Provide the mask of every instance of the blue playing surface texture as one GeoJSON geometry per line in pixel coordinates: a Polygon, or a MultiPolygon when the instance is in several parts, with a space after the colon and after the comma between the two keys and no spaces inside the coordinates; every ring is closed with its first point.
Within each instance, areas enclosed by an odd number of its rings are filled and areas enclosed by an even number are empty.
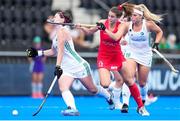
{"type": "Polygon", "coordinates": [[[79,96],[75,97],[76,104],[78,109],[80,113],[80,116],[62,116],[60,112],[64,109],[66,108],[62,98],[57,96],[51,96],[47,99],[45,104],[42,109],[38,115],[33,117],[32,114],[35,112],[42,101],[42,99],[34,99],[30,97],[26,96],[4,96],[6,97],[1,96],[0,99],[0,120],[180,120],[180,97],[176,96],[164,96],[158,97],[158,100],[154,103],[146,107],[149,112],[150,112],[150,116],[148,117],[143,117],[138,114],[137,115],[135,102],[131,97],[130,102],[130,106],[129,113],[125,114],[121,113],[120,110],[110,110],[108,109],[108,105],[104,98],[95,96],[79,96]],[[18,110],[19,114],[17,116],[13,116],[11,111],[15,109],[18,110]]]}

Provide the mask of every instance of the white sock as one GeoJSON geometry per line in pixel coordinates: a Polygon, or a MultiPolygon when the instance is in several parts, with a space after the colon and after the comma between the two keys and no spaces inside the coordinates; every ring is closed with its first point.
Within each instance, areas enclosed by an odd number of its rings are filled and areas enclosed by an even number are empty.
{"type": "Polygon", "coordinates": [[[129,101],[130,97],[131,94],[129,89],[127,85],[124,83],[122,87],[122,95],[123,105],[125,102],[128,106],[129,105],[129,101]]]}
{"type": "Polygon", "coordinates": [[[38,92],[37,91],[37,84],[34,82],[32,82],[31,85],[32,93],[38,92]]]}
{"type": "Polygon", "coordinates": [[[101,86],[99,86],[101,85],[97,86],[98,91],[97,94],[101,95],[107,99],[108,101],[110,98],[110,93],[105,89],[101,86]]]}
{"type": "Polygon", "coordinates": [[[74,98],[71,92],[69,91],[71,90],[65,90],[67,91],[63,91],[62,94],[63,99],[66,105],[72,107],[70,108],[76,109],[75,102],[74,98]]]}
{"type": "Polygon", "coordinates": [[[43,86],[41,82],[40,81],[37,85],[37,92],[41,93],[42,92],[42,88],[43,86]]]}
{"type": "Polygon", "coordinates": [[[112,89],[113,97],[114,95],[113,100],[115,104],[119,104],[120,102],[120,97],[122,89],[123,88],[119,88],[115,87],[115,81],[114,83],[113,81],[114,85],[113,83],[110,87],[112,89]]]}
{"type": "Polygon", "coordinates": [[[146,85],[141,87],[142,86],[138,86],[140,87],[140,92],[141,94],[142,100],[146,100],[148,89],[148,85],[146,83],[146,85]]]}

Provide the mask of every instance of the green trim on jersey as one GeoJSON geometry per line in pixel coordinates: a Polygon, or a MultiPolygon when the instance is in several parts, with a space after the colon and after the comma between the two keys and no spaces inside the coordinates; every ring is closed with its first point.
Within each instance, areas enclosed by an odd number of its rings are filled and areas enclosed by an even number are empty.
{"type": "Polygon", "coordinates": [[[69,52],[75,59],[76,60],[80,63],[82,62],[85,69],[88,75],[89,75],[91,71],[90,70],[89,66],[88,66],[87,62],[84,62],[82,61],[84,60],[80,57],[79,56],[71,47],[69,43],[66,41],[65,43],[65,47],[69,52]]]}
{"type": "Polygon", "coordinates": [[[91,73],[90,67],[88,66],[87,62],[84,62],[83,65],[84,66],[86,71],[89,76],[91,73]]]}
{"type": "Polygon", "coordinates": [[[65,42],[65,47],[75,59],[76,60],[80,63],[83,61],[74,50],[73,51],[69,43],[67,42],[65,42]]]}

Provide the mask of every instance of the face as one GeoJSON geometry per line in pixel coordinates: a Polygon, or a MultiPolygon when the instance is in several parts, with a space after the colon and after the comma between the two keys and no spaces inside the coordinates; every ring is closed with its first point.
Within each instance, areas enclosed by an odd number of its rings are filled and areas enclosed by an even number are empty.
{"type": "Polygon", "coordinates": [[[115,23],[118,19],[115,13],[114,13],[110,11],[108,15],[108,19],[111,23],[115,23]]]}
{"type": "Polygon", "coordinates": [[[131,19],[133,23],[140,23],[138,22],[142,21],[142,15],[136,13],[132,13],[131,19]]]}
{"type": "Polygon", "coordinates": [[[64,23],[65,19],[62,13],[63,12],[59,12],[55,14],[54,18],[54,22],[60,23],[64,23]]]}

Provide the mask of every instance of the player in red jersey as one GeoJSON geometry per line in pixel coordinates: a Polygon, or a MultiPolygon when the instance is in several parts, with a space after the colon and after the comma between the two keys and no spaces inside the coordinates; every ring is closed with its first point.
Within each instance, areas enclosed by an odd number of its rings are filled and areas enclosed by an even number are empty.
{"type": "MultiPolygon", "coordinates": [[[[105,30],[107,30],[115,34],[115,33],[119,33],[119,29],[121,25],[119,21],[118,20],[123,13],[123,11],[125,12],[129,12],[122,9],[118,9],[117,7],[112,7],[109,12],[108,14],[108,18],[105,20],[101,20],[98,22],[96,27],[90,28],[81,27],[80,25],[77,25],[76,28],[80,28],[82,30],[87,34],[92,34],[97,31],[100,30],[100,46],[98,51],[97,64],[100,78],[100,82],[103,87],[108,89],[111,82],[110,75],[110,71],[115,72],[116,72],[120,71],[125,82],[128,86],[133,97],[138,105],[138,113],[142,115],[143,116],[149,116],[149,114],[146,110],[144,106],[141,98],[140,93],[136,84],[134,81],[134,75],[133,77],[131,72],[128,70],[132,68],[128,65],[127,64],[122,53],[121,49],[119,45],[120,37],[119,40],[115,40],[111,37],[109,35],[105,30]]],[[[119,81],[122,79],[118,79],[118,81],[116,77],[116,83],[113,89],[114,92],[118,92],[119,94],[119,87],[122,87],[123,82],[119,81]]],[[[118,93],[114,93],[116,97],[116,95],[118,93]]]]}

